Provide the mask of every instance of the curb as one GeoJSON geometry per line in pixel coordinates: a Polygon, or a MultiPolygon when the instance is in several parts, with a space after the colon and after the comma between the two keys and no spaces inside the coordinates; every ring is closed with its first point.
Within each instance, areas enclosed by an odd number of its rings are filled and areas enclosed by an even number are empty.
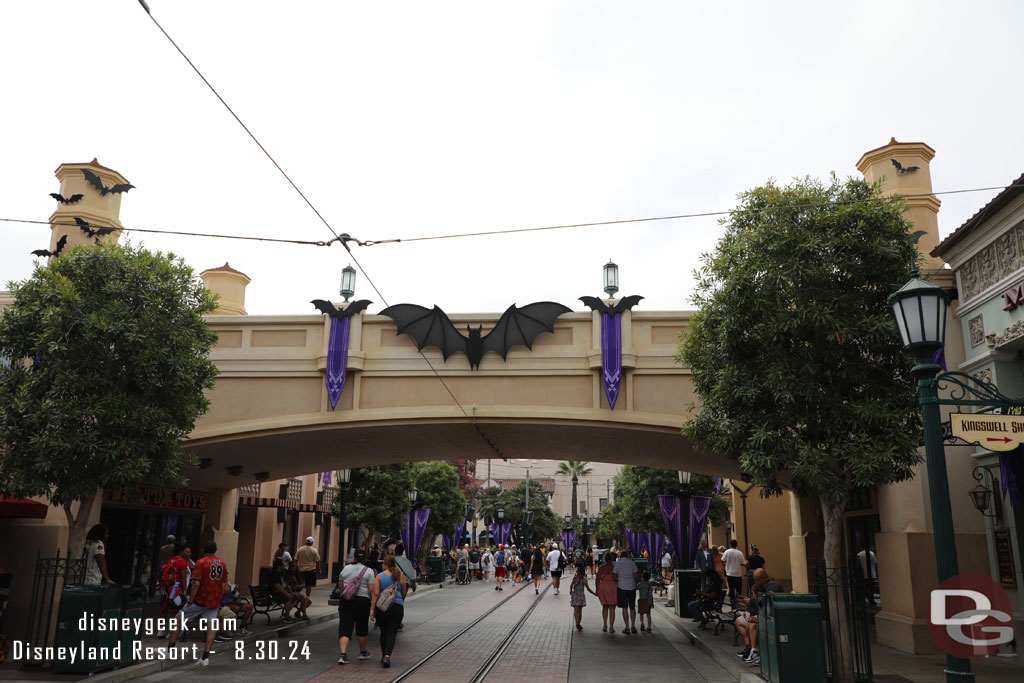
{"type": "Polygon", "coordinates": [[[739,683],[764,683],[764,679],[752,669],[745,666],[734,657],[731,658],[707,642],[706,636],[687,629],[673,611],[656,604],[652,608],[681,633],[699,650],[708,656],[739,683]]]}
{"type": "MultiPolygon", "coordinates": [[[[131,665],[111,671],[89,676],[90,683],[119,683],[144,677],[164,671],[194,664],[194,662],[168,661],[155,660],[131,665]]],[[[257,638],[271,637],[276,638],[284,637],[317,625],[338,619],[337,610],[311,617],[306,621],[298,621],[223,642],[215,645],[230,645],[230,650],[212,653],[212,657],[216,658],[234,649],[233,643],[239,641],[248,642],[257,638]]],[[[413,601],[426,592],[443,588],[447,584],[451,584],[455,580],[447,580],[443,583],[426,585],[418,588],[417,592],[408,596],[407,601],[413,601]]]]}

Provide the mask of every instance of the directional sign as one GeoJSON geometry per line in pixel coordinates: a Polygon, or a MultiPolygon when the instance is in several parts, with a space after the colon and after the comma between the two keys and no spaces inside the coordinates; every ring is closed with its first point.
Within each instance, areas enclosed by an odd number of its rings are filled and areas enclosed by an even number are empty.
{"type": "Polygon", "coordinates": [[[983,448],[994,451],[1012,451],[1024,442],[1024,415],[954,414],[950,416],[953,435],[966,441],[979,444],[983,448]]]}

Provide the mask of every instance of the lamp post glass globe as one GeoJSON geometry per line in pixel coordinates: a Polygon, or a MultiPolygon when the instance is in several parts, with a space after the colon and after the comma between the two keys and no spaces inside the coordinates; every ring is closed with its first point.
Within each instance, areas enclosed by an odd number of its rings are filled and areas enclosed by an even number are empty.
{"type": "Polygon", "coordinates": [[[504,519],[504,516],[505,512],[503,508],[499,508],[496,510],[497,518],[500,520],[504,519]]]}
{"type": "Polygon", "coordinates": [[[350,264],[342,269],[340,294],[344,297],[345,302],[348,302],[350,298],[354,295],[354,289],[356,277],[356,271],[350,264]]]}
{"type": "Polygon", "coordinates": [[[344,484],[350,483],[351,475],[351,469],[341,469],[336,472],[337,475],[336,480],[339,485],[344,484]]]}
{"type": "Polygon", "coordinates": [[[611,260],[603,267],[604,285],[604,290],[611,299],[619,289],[618,282],[618,266],[611,260]]]}
{"type": "Polygon", "coordinates": [[[410,504],[415,504],[418,496],[418,491],[415,487],[409,491],[408,495],[410,504]]]}
{"type": "Polygon", "coordinates": [[[969,492],[970,495],[975,508],[982,514],[986,514],[989,507],[992,494],[991,490],[979,484],[969,492]]]}
{"type": "Polygon", "coordinates": [[[900,334],[904,349],[917,355],[923,362],[943,346],[946,328],[946,314],[950,297],[942,288],[922,280],[918,276],[915,268],[912,279],[888,298],[888,303],[900,334]]]}
{"type": "Polygon", "coordinates": [[[691,473],[684,471],[678,471],[679,482],[681,486],[686,486],[690,484],[691,478],[691,473]]]}

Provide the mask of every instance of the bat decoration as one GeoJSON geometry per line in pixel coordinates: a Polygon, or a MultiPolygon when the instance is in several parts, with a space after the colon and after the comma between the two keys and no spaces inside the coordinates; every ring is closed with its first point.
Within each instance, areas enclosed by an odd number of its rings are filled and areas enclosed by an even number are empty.
{"type": "Polygon", "coordinates": [[[923,236],[927,234],[927,232],[923,230],[919,230],[912,233],[912,237],[915,238],[915,242],[919,241],[919,239],[923,236]]]}
{"type": "Polygon", "coordinates": [[[93,186],[103,196],[109,193],[118,194],[134,188],[136,186],[129,184],[118,184],[108,187],[104,186],[101,179],[96,174],[86,169],[81,170],[88,183],[93,186]]]}
{"type": "Polygon", "coordinates": [[[62,252],[65,247],[67,240],[67,235],[63,235],[58,241],[54,251],[50,251],[45,249],[35,250],[31,252],[33,255],[41,257],[56,257],[62,252]]]}
{"type": "Polygon", "coordinates": [[[369,300],[359,300],[351,302],[345,309],[337,309],[331,302],[326,300],[317,299],[310,301],[318,311],[334,318],[341,319],[346,317],[350,317],[367,308],[373,302],[369,300]]]}
{"type": "Polygon", "coordinates": [[[97,244],[98,242],[98,237],[106,235],[115,231],[117,228],[109,227],[102,227],[92,228],[90,224],[78,217],[75,217],[74,219],[78,227],[84,231],[89,238],[97,237],[97,244]]]}
{"type": "Polygon", "coordinates": [[[76,203],[82,199],[84,195],[82,194],[74,194],[69,198],[65,198],[58,193],[50,193],[50,196],[59,202],[65,204],[72,204],[76,203]]]}
{"type": "Polygon", "coordinates": [[[512,346],[523,345],[530,349],[534,340],[541,332],[553,332],[553,322],[561,315],[572,311],[567,306],[553,302],[535,302],[520,308],[513,304],[502,315],[492,330],[483,336],[481,325],[474,329],[467,326],[468,337],[459,332],[442,309],[436,306],[431,309],[412,304],[398,304],[385,309],[380,313],[389,317],[396,323],[399,334],[409,334],[416,342],[419,350],[432,345],[440,349],[445,360],[454,353],[462,351],[468,358],[472,369],[477,369],[485,353],[492,351],[501,355],[504,360],[512,346]]]}
{"type": "Polygon", "coordinates": [[[612,307],[608,306],[604,301],[597,297],[585,296],[579,298],[584,304],[593,310],[603,314],[613,315],[617,313],[621,313],[630,309],[639,303],[644,297],[639,295],[633,295],[621,298],[616,305],[612,307]]]}
{"type": "Polygon", "coordinates": [[[911,166],[904,168],[901,163],[894,159],[890,159],[892,163],[897,170],[899,175],[902,175],[907,173],[911,173],[919,170],[919,166],[911,166]]]}

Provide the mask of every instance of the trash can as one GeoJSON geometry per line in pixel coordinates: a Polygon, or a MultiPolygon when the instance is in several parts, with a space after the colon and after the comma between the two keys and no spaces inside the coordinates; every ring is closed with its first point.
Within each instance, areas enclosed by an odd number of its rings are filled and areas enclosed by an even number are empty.
{"type": "MultiPolygon", "coordinates": [[[[125,587],[124,596],[123,618],[133,620],[133,623],[142,623],[146,594],[145,586],[140,585],[125,587]]],[[[120,666],[126,666],[137,662],[133,654],[135,641],[140,640],[143,634],[132,630],[120,631],[121,650],[120,655],[120,666]]]]}
{"type": "Polygon", "coordinates": [[[428,570],[427,583],[443,583],[444,579],[443,557],[428,557],[427,560],[428,570]]]}
{"type": "Polygon", "coordinates": [[[691,616],[687,610],[687,604],[692,600],[694,595],[700,588],[700,570],[696,569],[678,569],[674,571],[674,591],[675,615],[683,617],[691,616]]]}
{"type": "Polygon", "coordinates": [[[117,619],[121,617],[124,604],[124,588],[116,584],[99,585],[78,585],[66,586],[61,593],[54,647],[75,648],[81,655],[72,662],[70,658],[53,661],[53,672],[90,674],[117,666],[122,655],[121,632],[116,630],[97,630],[95,619],[117,619]]]}
{"type": "Polygon", "coordinates": [[[759,644],[762,677],[772,683],[822,683],[826,680],[825,671],[825,658],[820,606],[816,594],[769,594],[758,599],[759,644]]]}
{"type": "Polygon", "coordinates": [[[638,573],[642,575],[642,573],[648,569],[648,559],[641,557],[633,559],[637,567],[638,573]]]}

